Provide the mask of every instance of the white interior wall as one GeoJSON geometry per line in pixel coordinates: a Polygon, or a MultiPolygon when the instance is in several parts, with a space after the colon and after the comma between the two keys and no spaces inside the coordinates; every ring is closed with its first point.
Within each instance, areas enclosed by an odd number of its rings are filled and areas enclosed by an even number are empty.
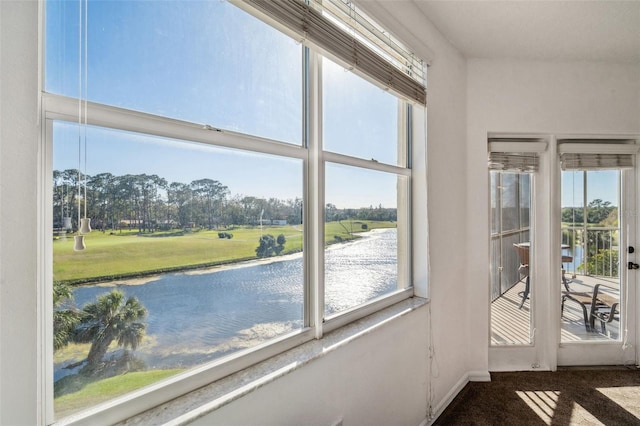
{"type": "Polygon", "coordinates": [[[467,293],[468,301],[475,306],[476,320],[469,323],[475,331],[470,334],[469,358],[473,368],[485,356],[488,344],[489,298],[488,288],[489,264],[489,201],[487,163],[487,136],[488,132],[509,133],[524,133],[554,135],[563,134],[592,134],[597,135],[640,134],[640,65],[628,64],[578,62],[542,62],[485,60],[475,59],[467,62],[468,129],[466,198],[468,206],[473,206],[473,214],[467,215],[467,257],[470,276],[479,278],[476,284],[471,283],[467,293]]]}

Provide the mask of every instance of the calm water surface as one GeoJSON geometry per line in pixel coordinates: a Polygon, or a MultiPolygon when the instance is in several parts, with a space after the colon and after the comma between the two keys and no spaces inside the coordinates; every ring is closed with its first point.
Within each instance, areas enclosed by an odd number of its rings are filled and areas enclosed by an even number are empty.
{"type": "MultiPolygon", "coordinates": [[[[79,287],[74,292],[75,304],[80,307],[95,300],[96,296],[117,288],[128,296],[136,296],[147,309],[147,338],[134,353],[151,368],[191,367],[303,327],[303,269],[302,256],[298,255],[284,260],[223,270],[192,273],[177,273],[163,275],[143,284],[98,285],[79,287]]],[[[397,283],[397,229],[371,230],[367,236],[357,241],[333,246],[326,250],[326,313],[331,313],[355,306],[396,289],[397,283]]],[[[74,371],[61,369],[68,361],[56,366],[55,380],[74,371]]]]}

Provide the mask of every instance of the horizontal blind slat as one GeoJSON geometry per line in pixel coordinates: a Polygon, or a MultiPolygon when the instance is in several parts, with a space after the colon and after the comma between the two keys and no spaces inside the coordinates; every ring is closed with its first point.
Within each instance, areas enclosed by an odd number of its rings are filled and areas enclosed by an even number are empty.
{"type": "MultiPolygon", "coordinates": [[[[417,64],[424,68],[423,62],[418,61],[406,67],[397,60],[388,60],[351,34],[332,21],[321,12],[299,0],[239,0],[259,11],[300,36],[304,43],[316,46],[375,81],[399,95],[422,105],[426,105],[426,89],[424,85],[410,75],[417,75],[416,70],[417,64]]],[[[349,22],[339,21],[347,27],[351,28],[349,22]]]]}
{"type": "Polygon", "coordinates": [[[625,169],[634,167],[634,160],[635,156],[630,154],[610,154],[578,153],[560,153],[561,170],[591,170],[614,169],[625,169]]]}
{"type": "Polygon", "coordinates": [[[495,152],[491,152],[489,155],[489,170],[509,171],[525,173],[534,173],[538,171],[539,167],[539,159],[537,153],[517,153],[495,152]]]}

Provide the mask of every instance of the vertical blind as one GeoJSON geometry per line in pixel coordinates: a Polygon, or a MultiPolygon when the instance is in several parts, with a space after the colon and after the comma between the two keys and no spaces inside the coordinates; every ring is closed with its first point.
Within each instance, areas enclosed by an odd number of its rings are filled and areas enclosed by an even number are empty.
{"type": "Polygon", "coordinates": [[[383,31],[379,26],[368,19],[350,2],[343,0],[311,0],[307,2],[299,0],[233,0],[234,4],[266,17],[285,29],[287,33],[294,35],[306,44],[337,60],[348,67],[356,70],[398,95],[409,100],[426,106],[425,69],[424,62],[416,57],[395,39],[383,31]]]}
{"type": "Polygon", "coordinates": [[[560,140],[558,150],[560,158],[560,162],[562,170],[591,170],[614,169],[624,169],[633,168],[635,164],[635,159],[640,147],[635,144],[633,140],[592,140],[588,141],[576,140],[560,140]]]}

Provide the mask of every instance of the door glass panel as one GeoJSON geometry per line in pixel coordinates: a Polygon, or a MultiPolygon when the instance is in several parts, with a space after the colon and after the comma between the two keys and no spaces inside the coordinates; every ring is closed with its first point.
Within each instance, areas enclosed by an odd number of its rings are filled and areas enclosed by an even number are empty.
{"type": "Polygon", "coordinates": [[[621,199],[620,192],[621,173],[617,170],[600,170],[596,171],[562,171],[562,282],[557,286],[562,290],[561,341],[565,342],[589,340],[620,340],[620,326],[619,322],[621,289],[620,253],[621,233],[619,208],[621,199]]]}
{"type": "Polygon", "coordinates": [[[491,259],[490,271],[491,293],[491,345],[531,344],[531,295],[528,291],[533,283],[529,277],[529,253],[532,247],[530,239],[531,185],[531,175],[525,174],[498,172],[491,172],[490,180],[491,188],[491,220],[492,228],[490,253],[491,259]]]}

